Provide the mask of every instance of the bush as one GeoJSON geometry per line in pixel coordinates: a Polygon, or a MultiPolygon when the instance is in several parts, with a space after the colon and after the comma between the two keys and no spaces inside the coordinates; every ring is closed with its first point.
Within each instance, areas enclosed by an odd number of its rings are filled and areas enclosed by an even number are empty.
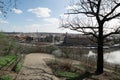
{"type": "Polygon", "coordinates": [[[14,69],[16,71],[14,72],[19,72],[21,70],[23,62],[21,59],[17,64],[14,69]]]}
{"type": "Polygon", "coordinates": [[[16,58],[16,56],[14,55],[10,55],[2,57],[0,59],[0,67],[4,66],[5,65],[10,62],[12,62],[10,61],[16,58]]]}
{"type": "Polygon", "coordinates": [[[80,74],[71,72],[58,70],[57,69],[56,74],[57,76],[66,78],[67,80],[71,80],[72,78],[76,78],[80,76],[78,75],[80,74]]]}
{"type": "Polygon", "coordinates": [[[0,76],[0,80],[13,80],[11,76],[7,75],[2,75],[4,76],[0,76]]]}
{"type": "Polygon", "coordinates": [[[0,56],[12,54],[16,54],[16,51],[18,47],[17,48],[18,45],[15,40],[11,37],[6,35],[1,32],[0,33],[0,56]]]}
{"type": "Polygon", "coordinates": [[[63,57],[64,55],[64,53],[59,49],[57,50],[55,50],[51,53],[57,57],[63,57]]]}
{"type": "Polygon", "coordinates": [[[46,47],[46,52],[52,54],[53,51],[58,50],[58,47],[54,45],[51,45],[46,47]]]}
{"type": "Polygon", "coordinates": [[[89,50],[87,49],[83,49],[78,47],[74,48],[76,47],[60,47],[61,51],[64,53],[64,57],[68,58],[77,59],[81,58],[84,54],[88,54],[89,50]]]}
{"type": "Polygon", "coordinates": [[[53,60],[49,61],[51,60],[47,61],[47,65],[50,66],[53,71],[54,74],[59,77],[65,78],[65,80],[76,80],[76,79],[79,75],[80,73],[73,71],[72,72],[72,68],[74,68],[72,64],[72,61],[66,60],[65,60],[61,59],[63,60],[57,59],[54,61],[53,60]]]}

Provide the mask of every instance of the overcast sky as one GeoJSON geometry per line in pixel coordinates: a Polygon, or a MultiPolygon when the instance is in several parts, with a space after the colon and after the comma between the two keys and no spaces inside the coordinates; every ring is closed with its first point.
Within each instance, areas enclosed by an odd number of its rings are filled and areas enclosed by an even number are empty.
{"type": "MultiPolygon", "coordinates": [[[[73,31],[68,30],[59,28],[59,19],[60,15],[61,15],[65,12],[67,7],[69,4],[69,0],[18,0],[17,5],[17,10],[16,8],[12,8],[10,13],[9,11],[8,15],[7,13],[7,18],[0,18],[0,29],[1,31],[12,32],[37,32],[35,31],[42,32],[55,32],[59,33],[62,32],[66,33],[64,32],[69,32],[73,33],[73,31]]],[[[0,16],[2,16],[1,12],[0,11],[0,16]]]]}

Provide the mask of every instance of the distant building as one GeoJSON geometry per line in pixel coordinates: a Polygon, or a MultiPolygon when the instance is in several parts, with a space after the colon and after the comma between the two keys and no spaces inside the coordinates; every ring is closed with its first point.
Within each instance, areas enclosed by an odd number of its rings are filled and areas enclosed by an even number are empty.
{"type": "Polygon", "coordinates": [[[64,39],[63,45],[76,46],[86,46],[95,45],[95,43],[93,43],[90,39],[89,40],[90,36],[88,36],[81,34],[77,35],[79,34],[75,35],[68,34],[66,32],[66,35],[64,39]]]}

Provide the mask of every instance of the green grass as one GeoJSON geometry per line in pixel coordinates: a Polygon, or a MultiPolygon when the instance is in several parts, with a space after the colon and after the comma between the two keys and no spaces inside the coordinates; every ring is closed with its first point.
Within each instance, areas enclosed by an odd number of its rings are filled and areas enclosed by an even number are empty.
{"type": "Polygon", "coordinates": [[[13,59],[5,66],[8,66],[14,63],[14,62],[17,58],[17,57],[13,59]]]}
{"type": "Polygon", "coordinates": [[[82,64],[75,64],[74,67],[75,67],[81,70],[81,71],[85,71],[87,66],[86,66],[82,64]]]}
{"type": "Polygon", "coordinates": [[[7,75],[2,75],[4,76],[0,76],[0,80],[13,80],[11,76],[7,75]]]}
{"type": "Polygon", "coordinates": [[[14,72],[19,72],[21,70],[23,62],[23,60],[20,60],[14,69],[16,71],[14,72]]]}
{"type": "Polygon", "coordinates": [[[68,80],[73,80],[78,77],[80,76],[78,75],[80,74],[71,72],[58,70],[54,73],[57,75],[57,76],[66,78],[68,80]]]}
{"type": "Polygon", "coordinates": [[[0,67],[1,67],[5,65],[10,62],[12,61],[10,60],[12,60],[18,57],[14,55],[8,55],[6,56],[0,57],[0,67]]]}

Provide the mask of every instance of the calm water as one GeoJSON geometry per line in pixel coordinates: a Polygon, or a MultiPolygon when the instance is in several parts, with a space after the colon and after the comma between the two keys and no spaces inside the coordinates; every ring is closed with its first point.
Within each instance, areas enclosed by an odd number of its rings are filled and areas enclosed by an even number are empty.
{"type": "MultiPolygon", "coordinates": [[[[116,50],[118,51],[114,51],[107,53],[104,54],[104,60],[109,63],[115,64],[119,64],[120,66],[120,50],[116,50]]],[[[96,57],[96,54],[91,51],[90,50],[87,56],[89,57],[93,57],[92,56],[96,57]]]]}

